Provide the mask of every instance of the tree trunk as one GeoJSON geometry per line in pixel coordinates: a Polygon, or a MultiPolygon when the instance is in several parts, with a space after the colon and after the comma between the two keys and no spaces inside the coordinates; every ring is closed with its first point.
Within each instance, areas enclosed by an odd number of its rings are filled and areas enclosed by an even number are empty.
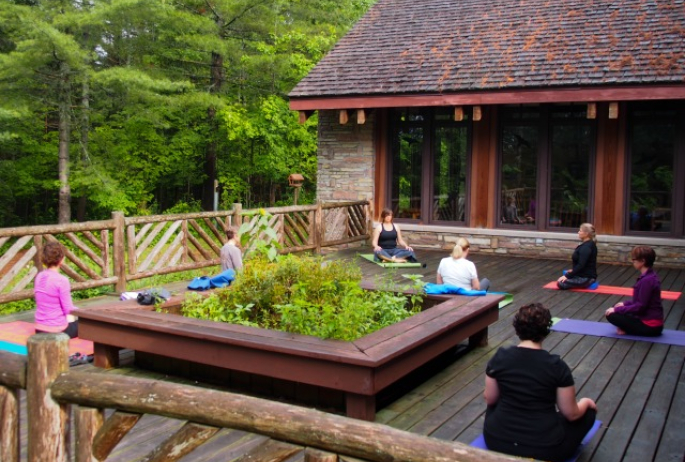
{"type": "Polygon", "coordinates": [[[70,102],[69,79],[69,65],[63,62],[60,65],[59,113],[59,140],[58,173],[59,180],[58,223],[62,224],[71,222],[71,194],[69,182],[69,143],[70,121],[70,102]]]}
{"type": "MultiPolygon", "coordinates": [[[[215,182],[217,178],[217,146],[215,138],[216,128],[216,108],[210,107],[208,110],[208,124],[210,128],[209,140],[206,151],[205,166],[205,172],[206,176],[203,191],[202,204],[204,210],[213,210],[214,206],[215,182]]],[[[210,93],[215,94],[221,91],[225,77],[223,66],[223,56],[216,52],[212,52],[211,60],[210,81],[210,93]]]]}
{"type": "MultiPolygon", "coordinates": [[[[81,164],[84,168],[88,161],[89,126],[89,84],[86,76],[82,86],[81,105],[82,114],[81,117],[81,126],[80,130],[81,136],[81,164]]],[[[83,222],[86,220],[86,214],[87,196],[83,190],[78,198],[77,213],[77,222],[83,222]]]]}

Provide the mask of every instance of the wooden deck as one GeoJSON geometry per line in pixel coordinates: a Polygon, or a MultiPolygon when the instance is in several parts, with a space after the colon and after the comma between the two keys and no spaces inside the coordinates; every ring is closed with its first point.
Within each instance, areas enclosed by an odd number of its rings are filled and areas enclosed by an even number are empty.
{"type": "MultiPolygon", "coordinates": [[[[685,453],[685,377],[685,347],[673,346],[553,332],[544,343],[545,349],[562,356],[572,369],[579,395],[594,398],[598,406],[598,417],[603,423],[598,434],[580,456],[580,461],[683,461],[685,453]]],[[[458,356],[446,367],[421,384],[402,393],[400,397],[378,411],[376,421],[401,429],[438,438],[468,443],[481,433],[485,406],[482,396],[485,365],[497,348],[517,343],[511,324],[512,316],[521,305],[532,302],[542,302],[551,309],[553,316],[598,321],[602,319],[604,310],[622,297],[587,293],[574,293],[541,289],[543,285],[556,277],[567,264],[559,261],[490,256],[473,253],[470,258],[476,263],[480,277],[488,277],[492,282],[491,290],[514,293],[514,303],[501,310],[499,321],[489,328],[489,346],[466,351],[458,356]]],[[[235,430],[223,430],[183,460],[191,461],[269,460],[264,454],[268,438],[235,430]]],[[[156,445],[175,432],[184,422],[148,415],[143,418],[107,460],[120,461],[139,461],[156,445]]],[[[385,269],[356,257],[367,278],[375,278],[384,273],[405,284],[404,273],[423,275],[426,282],[434,282],[437,265],[445,253],[419,251],[418,255],[427,264],[427,268],[385,269]]],[[[631,286],[637,276],[631,266],[605,265],[599,267],[600,282],[607,285],[631,286]]],[[[676,301],[665,301],[667,329],[685,329],[685,295],[676,301]]],[[[656,265],[664,290],[683,291],[685,287],[685,271],[660,268],[656,265]]],[[[182,381],[168,376],[123,367],[110,373],[159,378],[163,380],[182,381]]],[[[355,250],[347,250],[331,256],[337,258],[355,258],[355,250]]],[[[292,461],[305,460],[301,450],[287,460],[292,461]]],[[[24,314],[0,319],[3,322],[31,315],[24,314]]],[[[26,441],[24,424],[22,436],[23,447],[26,441]]],[[[93,366],[78,366],[86,370],[93,366]]]]}

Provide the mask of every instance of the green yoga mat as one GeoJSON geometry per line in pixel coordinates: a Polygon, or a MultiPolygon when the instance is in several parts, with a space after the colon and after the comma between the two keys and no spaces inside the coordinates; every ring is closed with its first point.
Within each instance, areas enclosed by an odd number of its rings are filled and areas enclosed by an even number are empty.
{"type": "Polygon", "coordinates": [[[378,262],[374,261],[374,254],[358,254],[363,258],[371,262],[387,268],[390,267],[422,267],[424,264],[418,262],[414,263],[415,262],[399,262],[395,263],[389,262],[378,262]]]}
{"type": "Polygon", "coordinates": [[[505,298],[503,300],[499,302],[498,308],[501,309],[510,304],[514,302],[514,298],[513,294],[501,292],[488,292],[488,294],[504,295],[505,298]]]}

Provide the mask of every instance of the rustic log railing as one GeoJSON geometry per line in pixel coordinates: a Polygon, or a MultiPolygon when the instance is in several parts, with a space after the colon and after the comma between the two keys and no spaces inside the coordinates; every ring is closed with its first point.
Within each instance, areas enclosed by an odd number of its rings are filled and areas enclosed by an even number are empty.
{"type": "Polygon", "coordinates": [[[177,432],[150,452],[143,460],[172,461],[182,458],[207,441],[222,428],[233,428],[274,438],[268,460],[282,461],[304,451],[304,460],[309,462],[338,461],[340,456],[372,461],[396,460],[422,462],[438,462],[513,461],[517,459],[469,447],[461,443],[440,440],[395,429],[384,425],[356,420],[319,411],[232,393],[154,380],[97,372],[71,372],[68,365],[68,337],[63,334],[39,334],[28,339],[28,358],[0,351],[0,460],[15,462],[21,460],[18,389],[25,389],[28,421],[27,458],[29,462],[39,461],[60,462],[67,461],[73,453],[76,461],[104,460],[135,425],[143,414],[153,414],[182,420],[186,422],[177,432]],[[75,437],[75,449],[69,447],[71,431],[75,437]],[[69,419],[72,404],[74,420],[72,429],[69,419]],[[106,419],[105,409],[113,410],[106,419]]]}
{"type": "MultiPolygon", "coordinates": [[[[258,218],[258,210],[243,210],[240,204],[235,204],[230,211],[132,217],[125,217],[119,212],[113,212],[111,220],[68,224],[0,229],[0,303],[31,298],[33,278],[41,267],[40,254],[44,242],[60,240],[67,250],[63,271],[72,280],[72,290],[78,290],[113,285],[118,292],[125,291],[127,282],[157,275],[172,273],[218,265],[221,248],[226,241],[226,230],[231,226],[237,231],[242,224],[258,218]]],[[[270,225],[276,232],[283,252],[295,252],[309,250],[320,251],[322,247],[329,247],[368,239],[371,213],[369,201],[321,203],[315,205],[265,208],[271,216],[270,225]]],[[[245,250],[249,252],[254,240],[263,236],[252,235],[245,250]]]]}

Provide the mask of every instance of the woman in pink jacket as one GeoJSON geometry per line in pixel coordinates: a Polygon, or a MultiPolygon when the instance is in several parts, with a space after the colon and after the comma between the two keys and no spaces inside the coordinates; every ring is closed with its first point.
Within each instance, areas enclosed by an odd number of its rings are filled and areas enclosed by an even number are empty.
{"type": "Polygon", "coordinates": [[[78,337],[78,322],[74,316],[70,314],[75,308],[72,302],[70,284],[68,279],[59,272],[65,257],[64,249],[59,242],[49,242],[43,247],[42,256],[42,261],[46,268],[35,277],[34,286],[35,299],[37,304],[35,316],[36,333],[66,333],[71,338],[78,337]]]}

